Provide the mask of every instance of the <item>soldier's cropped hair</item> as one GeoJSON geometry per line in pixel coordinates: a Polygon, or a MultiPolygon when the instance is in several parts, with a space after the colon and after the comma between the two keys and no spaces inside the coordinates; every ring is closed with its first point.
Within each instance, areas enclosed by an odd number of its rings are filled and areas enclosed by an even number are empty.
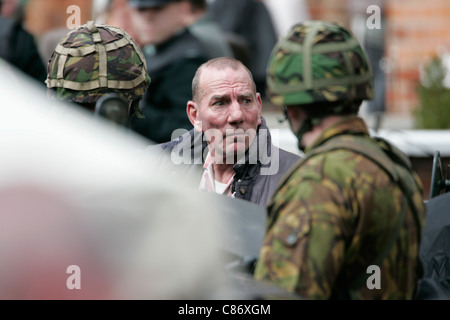
{"type": "Polygon", "coordinates": [[[189,0],[187,1],[191,4],[193,11],[203,11],[207,9],[207,5],[206,0],[189,0]]]}
{"type": "Polygon", "coordinates": [[[331,115],[345,115],[358,114],[359,110],[363,100],[358,100],[356,101],[351,101],[345,102],[341,101],[333,102],[320,102],[308,104],[291,105],[291,106],[298,107],[302,108],[309,117],[318,118],[322,118],[331,115]]]}

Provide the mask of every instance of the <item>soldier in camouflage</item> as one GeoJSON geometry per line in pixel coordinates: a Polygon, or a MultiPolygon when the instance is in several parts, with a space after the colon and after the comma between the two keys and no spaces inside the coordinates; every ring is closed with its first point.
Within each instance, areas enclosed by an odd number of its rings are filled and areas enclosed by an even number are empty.
{"type": "Polygon", "coordinates": [[[71,31],[62,38],[55,49],[48,64],[48,71],[46,83],[50,93],[61,100],[78,104],[117,123],[128,126],[132,116],[143,117],[139,106],[139,102],[150,83],[150,78],[147,72],[146,60],[139,46],[123,29],[106,25],[95,25],[92,20],[87,23],[71,31]]]}
{"type": "Polygon", "coordinates": [[[425,211],[421,182],[405,155],[386,141],[370,136],[367,126],[357,114],[362,101],[374,97],[372,73],[366,56],[356,38],[345,28],[337,24],[323,21],[308,21],[294,26],[278,41],[269,60],[267,79],[269,97],[273,103],[282,107],[293,131],[298,139],[299,148],[305,152],[305,157],[295,165],[279,184],[268,206],[267,232],[254,273],[255,279],[271,281],[307,299],[413,299],[420,270],[418,262],[418,250],[425,211]]]}

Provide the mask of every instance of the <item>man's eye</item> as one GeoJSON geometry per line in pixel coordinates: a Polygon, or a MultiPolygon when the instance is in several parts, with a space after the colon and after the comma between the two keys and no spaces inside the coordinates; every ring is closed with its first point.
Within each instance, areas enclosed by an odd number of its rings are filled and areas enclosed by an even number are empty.
{"type": "Polygon", "coordinates": [[[253,101],[250,99],[243,99],[243,103],[248,104],[249,104],[253,101]]]}
{"type": "Polygon", "coordinates": [[[215,103],[214,101],[212,105],[215,106],[222,106],[223,104],[223,102],[221,101],[215,101],[215,103]]]}

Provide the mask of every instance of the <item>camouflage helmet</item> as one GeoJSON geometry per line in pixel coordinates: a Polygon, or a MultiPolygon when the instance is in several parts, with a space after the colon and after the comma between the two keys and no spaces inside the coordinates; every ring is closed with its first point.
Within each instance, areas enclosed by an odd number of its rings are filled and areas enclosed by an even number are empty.
{"type": "Polygon", "coordinates": [[[279,106],[288,105],[301,105],[328,102],[339,103],[370,99],[374,98],[373,83],[373,76],[369,61],[358,41],[347,29],[337,23],[322,21],[307,21],[293,26],[286,35],[277,42],[270,56],[267,71],[267,91],[272,103],[279,106]]]}
{"type": "MultiPolygon", "coordinates": [[[[71,31],[61,39],[54,51],[48,64],[47,87],[55,89],[57,97],[62,100],[83,104],[95,104],[99,98],[108,93],[117,93],[123,98],[130,102],[139,101],[150,83],[150,78],[147,72],[147,65],[142,51],[135,41],[121,28],[105,25],[95,25],[92,20],[87,23],[71,31]]],[[[135,112],[139,117],[143,117],[139,109],[138,103],[133,103],[135,112]]]]}

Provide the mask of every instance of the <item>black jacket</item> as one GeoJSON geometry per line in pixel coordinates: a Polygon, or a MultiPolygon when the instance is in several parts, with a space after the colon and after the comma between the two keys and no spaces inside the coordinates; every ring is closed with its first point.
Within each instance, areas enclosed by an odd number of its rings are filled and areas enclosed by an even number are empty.
{"type": "Polygon", "coordinates": [[[419,254],[421,264],[424,272],[418,283],[417,296],[417,300],[450,300],[450,217],[449,213],[450,203],[450,193],[448,192],[430,199],[426,203],[426,221],[419,249],[419,254]]]}
{"type": "Polygon", "coordinates": [[[45,86],[45,80],[47,76],[46,68],[43,63],[38,51],[37,45],[33,36],[22,27],[19,22],[0,16],[0,58],[4,59],[29,76],[33,78],[45,86]]]}
{"type": "Polygon", "coordinates": [[[262,97],[266,96],[265,92],[266,82],[266,69],[271,52],[277,41],[277,33],[271,15],[263,1],[253,0],[215,0],[210,2],[208,9],[214,20],[217,21],[224,31],[236,35],[245,41],[250,55],[249,60],[245,63],[252,73],[257,87],[257,91],[261,93],[262,97]]]}
{"type": "MultiPolygon", "coordinates": [[[[275,188],[280,180],[284,175],[300,158],[300,156],[277,147],[272,143],[270,133],[263,117],[262,122],[258,129],[257,138],[247,152],[245,163],[240,163],[234,165],[234,171],[236,172],[232,186],[232,191],[236,191],[235,197],[249,201],[259,205],[265,206],[270,199],[275,188]]],[[[163,161],[167,162],[171,162],[170,171],[173,179],[184,179],[191,182],[194,186],[198,187],[203,170],[203,164],[207,154],[207,146],[202,134],[192,129],[178,138],[166,143],[150,146],[148,150],[159,152],[163,149],[168,153],[163,153],[163,161]]]]}
{"type": "Polygon", "coordinates": [[[192,129],[191,124],[186,113],[186,104],[192,97],[192,79],[199,66],[208,60],[208,56],[200,41],[186,29],[159,46],[147,46],[144,50],[147,62],[148,73],[151,78],[151,82],[141,102],[141,109],[146,119],[132,118],[130,125],[131,129],[152,141],[158,143],[170,141],[173,131],[177,129],[192,129]]]}

